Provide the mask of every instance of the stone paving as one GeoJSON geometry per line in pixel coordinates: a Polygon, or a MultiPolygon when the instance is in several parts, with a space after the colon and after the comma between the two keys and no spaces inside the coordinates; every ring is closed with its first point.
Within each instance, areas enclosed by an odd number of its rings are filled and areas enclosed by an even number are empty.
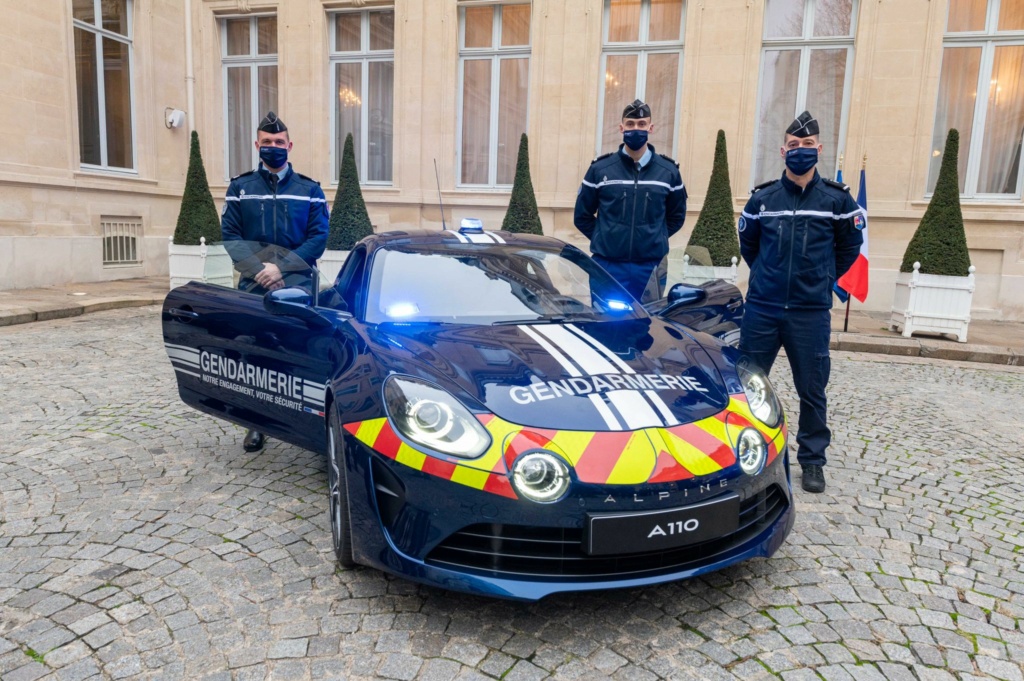
{"type": "MultiPolygon", "coordinates": [[[[241,430],[188,409],[179,401],[160,335],[158,308],[152,306],[0,329],[0,678],[5,681],[145,678],[178,679],[640,679],[1000,679],[1024,681],[1024,442],[1019,409],[1024,399],[1024,368],[835,353],[830,391],[835,436],[826,495],[797,494],[799,516],[787,544],[771,559],[751,561],[700,579],[646,589],[553,597],[535,605],[487,600],[420,586],[370,569],[336,570],[329,547],[325,466],[320,456],[275,442],[256,456],[241,452],[241,430]]],[[[783,361],[775,377],[795,423],[795,402],[783,361]]]]}

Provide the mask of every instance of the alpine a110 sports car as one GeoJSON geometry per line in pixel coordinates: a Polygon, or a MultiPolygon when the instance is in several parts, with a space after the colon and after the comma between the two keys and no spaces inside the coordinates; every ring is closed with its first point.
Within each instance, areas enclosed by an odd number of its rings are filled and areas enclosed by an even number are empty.
{"type": "Polygon", "coordinates": [[[372,235],[356,245],[333,282],[289,252],[260,243],[234,242],[212,249],[207,260],[227,262],[227,285],[192,282],[169,292],[162,311],[164,339],[183,401],[199,410],[325,455],[333,549],[343,567],[358,563],[449,589],[517,599],[537,599],[555,592],[631,587],[687,578],[777,551],[794,523],[785,416],[767,377],[743,361],[736,349],[705,331],[734,339],[743,310],[739,291],[723,281],[673,286],[667,297],[641,304],[579,249],[552,238],[490,231],[471,225],[458,230],[394,232],[372,235]],[[269,262],[283,277],[265,292],[253,278],[269,262]]]}

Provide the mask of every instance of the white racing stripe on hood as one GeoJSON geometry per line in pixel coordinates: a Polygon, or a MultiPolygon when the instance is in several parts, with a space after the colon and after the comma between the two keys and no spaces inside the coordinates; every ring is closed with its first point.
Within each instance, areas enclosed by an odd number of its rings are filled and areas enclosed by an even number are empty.
{"type": "Polygon", "coordinates": [[[537,332],[544,335],[554,343],[578,364],[584,373],[592,375],[615,374],[621,373],[617,368],[600,353],[588,344],[565,328],[553,325],[534,327],[537,332]]]}
{"type": "Polygon", "coordinates": [[[607,426],[611,430],[623,430],[622,426],[604,401],[601,396],[591,393],[589,396],[590,401],[594,404],[595,408],[604,420],[607,426]]]}
{"type": "Polygon", "coordinates": [[[607,358],[617,365],[624,373],[631,374],[635,373],[634,369],[627,364],[616,354],[604,345],[573,324],[567,324],[566,327],[572,332],[589,343],[607,358]]]}
{"type": "Polygon", "coordinates": [[[672,426],[679,425],[679,422],[659,395],[654,391],[648,390],[643,393],[659,412],[664,420],[666,426],[672,426]]]}
{"type": "Polygon", "coordinates": [[[527,325],[519,325],[518,327],[521,331],[532,339],[545,350],[573,377],[579,377],[583,375],[565,356],[527,325]]]}
{"type": "Polygon", "coordinates": [[[634,390],[619,390],[606,393],[607,398],[623,418],[630,430],[649,427],[660,427],[664,426],[663,419],[654,410],[644,397],[642,392],[634,390]]]}

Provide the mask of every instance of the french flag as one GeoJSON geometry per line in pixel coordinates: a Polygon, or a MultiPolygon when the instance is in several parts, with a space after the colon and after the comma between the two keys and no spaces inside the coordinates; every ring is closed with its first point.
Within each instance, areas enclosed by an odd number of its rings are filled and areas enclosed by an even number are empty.
{"type": "Polygon", "coordinates": [[[858,192],[857,202],[863,212],[854,217],[855,225],[862,231],[863,239],[859,255],[851,267],[834,285],[835,292],[842,302],[847,302],[850,294],[863,304],[868,294],[869,282],[869,266],[867,220],[866,175],[862,167],[860,174],[860,184],[858,192]]]}

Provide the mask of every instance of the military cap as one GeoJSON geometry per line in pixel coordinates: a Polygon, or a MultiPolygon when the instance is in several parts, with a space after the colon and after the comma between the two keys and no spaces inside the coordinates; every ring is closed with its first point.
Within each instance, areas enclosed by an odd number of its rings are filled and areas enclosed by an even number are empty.
{"type": "Polygon", "coordinates": [[[636,99],[625,107],[622,117],[624,119],[629,118],[636,119],[647,118],[651,117],[651,109],[647,104],[638,99],[636,99]]]}
{"type": "Polygon", "coordinates": [[[269,111],[265,117],[261,121],[258,127],[259,130],[268,133],[275,134],[287,131],[287,127],[282,120],[278,118],[275,112],[269,111]]]}
{"type": "Polygon", "coordinates": [[[817,120],[806,110],[794,120],[786,130],[786,133],[801,138],[819,134],[819,128],[817,120]]]}

